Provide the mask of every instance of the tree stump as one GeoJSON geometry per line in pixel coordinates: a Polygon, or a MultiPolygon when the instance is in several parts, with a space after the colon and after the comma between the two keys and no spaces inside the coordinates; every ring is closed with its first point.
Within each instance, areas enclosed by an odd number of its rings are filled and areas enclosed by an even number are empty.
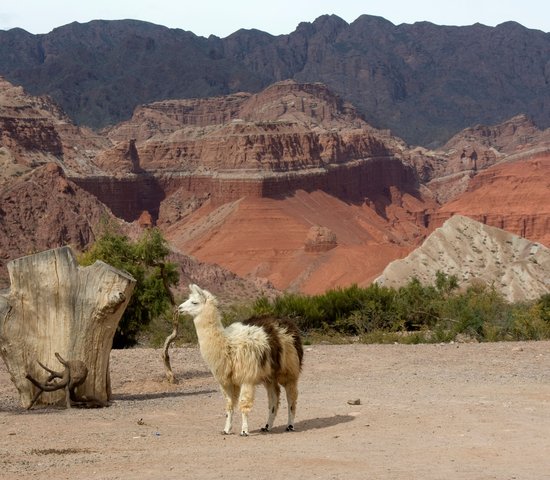
{"type": "MultiPolygon", "coordinates": [[[[11,286],[8,292],[0,295],[0,353],[19,393],[22,407],[29,408],[38,390],[25,376],[29,375],[36,379],[44,378],[44,370],[38,362],[51,369],[57,369],[60,363],[55,356],[56,352],[66,359],[82,361],[88,370],[85,382],[77,388],[79,396],[93,399],[107,405],[111,396],[109,360],[114,334],[134,288],[135,280],[131,275],[99,261],[88,267],[79,267],[70,247],[62,247],[11,261],[8,265],[11,286]]],[[[44,392],[40,397],[40,403],[52,404],[65,401],[65,391],[44,392]]]]}

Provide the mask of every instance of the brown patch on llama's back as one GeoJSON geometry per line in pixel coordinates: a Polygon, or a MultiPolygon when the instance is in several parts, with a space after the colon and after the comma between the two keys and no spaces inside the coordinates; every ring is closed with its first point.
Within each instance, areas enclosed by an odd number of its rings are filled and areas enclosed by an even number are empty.
{"type": "MultiPolygon", "coordinates": [[[[254,317],[242,322],[244,325],[254,325],[264,329],[268,337],[271,354],[271,362],[274,373],[279,373],[281,362],[282,346],[277,331],[277,327],[285,330],[293,338],[294,346],[298,356],[300,369],[301,371],[303,360],[303,348],[299,330],[296,325],[292,320],[285,318],[263,317],[254,317]]],[[[267,359],[262,358],[262,366],[267,359]]]]}
{"type": "Polygon", "coordinates": [[[282,345],[278,333],[276,329],[277,325],[277,319],[266,317],[255,317],[242,322],[245,325],[261,327],[267,335],[269,346],[269,352],[262,352],[261,362],[262,368],[268,360],[267,356],[269,355],[269,360],[271,365],[272,373],[276,376],[280,370],[281,366],[282,345]]]}

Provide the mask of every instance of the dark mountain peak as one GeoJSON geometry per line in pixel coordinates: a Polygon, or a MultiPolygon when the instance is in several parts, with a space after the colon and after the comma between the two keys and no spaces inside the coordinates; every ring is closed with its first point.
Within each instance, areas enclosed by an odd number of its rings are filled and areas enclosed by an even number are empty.
{"type": "Polygon", "coordinates": [[[171,29],[167,27],[149,22],[134,19],[106,20],[97,19],[82,23],[76,21],[60,27],[55,28],[53,31],[45,35],[48,37],[61,36],[69,34],[88,37],[101,36],[115,36],[113,37],[128,35],[151,35],[159,37],[176,32],[180,35],[184,36],[197,37],[193,32],[177,29],[171,29]]]}
{"type": "Polygon", "coordinates": [[[17,27],[6,30],[4,30],[0,29],[0,33],[3,32],[9,33],[10,35],[17,36],[22,36],[33,37],[35,36],[31,33],[23,29],[23,28],[22,28],[17,27]]]}
{"type": "Polygon", "coordinates": [[[257,38],[261,39],[270,40],[274,38],[274,36],[266,32],[256,29],[246,29],[242,28],[231,34],[223,40],[231,40],[236,38],[257,39],[257,38]]]}
{"type": "Polygon", "coordinates": [[[364,14],[360,16],[353,22],[349,25],[356,28],[359,27],[363,28],[376,27],[381,28],[379,27],[386,28],[395,28],[395,25],[390,21],[382,17],[378,16],[364,14]]]}
{"type": "Polygon", "coordinates": [[[497,29],[518,30],[528,30],[528,29],[519,23],[515,21],[507,21],[497,25],[495,28],[497,29]]]}
{"type": "Polygon", "coordinates": [[[94,21],[85,24],[73,23],[46,34],[34,36],[22,30],[0,31],[0,74],[35,95],[50,94],[77,123],[99,128],[129,118],[137,105],[168,99],[208,97],[244,91],[255,93],[275,82],[289,78],[308,83],[322,82],[345,100],[352,103],[372,126],[390,129],[409,143],[438,146],[468,125],[497,123],[521,112],[531,115],[543,129],[550,125],[550,68],[547,64],[550,53],[550,34],[525,28],[515,22],[507,22],[496,27],[477,25],[462,27],[439,26],[428,22],[396,25],[380,17],[363,14],[350,24],[335,15],[323,15],[311,22],[302,22],[291,34],[274,36],[256,29],[240,30],[225,38],[197,36],[193,33],[164,27],[136,20],[94,21]]]}
{"type": "Polygon", "coordinates": [[[332,14],[333,15],[323,15],[317,18],[312,22],[315,32],[324,34],[329,36],[338,34],[340,31],[349,27],[349,24],[344,20],[336,15],[332,14]]]}
{"type": "Polygon", "coordinates": [[[326,25],[339,26],[344,27],[348,26],[348,23],[340,17],[334,14],[325,14],[318,17],[312,22],[314,26],[326,25]]]}

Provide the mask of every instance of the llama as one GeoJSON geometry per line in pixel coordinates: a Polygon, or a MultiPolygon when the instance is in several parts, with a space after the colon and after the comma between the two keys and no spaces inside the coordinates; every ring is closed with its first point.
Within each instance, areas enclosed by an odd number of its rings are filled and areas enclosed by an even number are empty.
{"type": "Polygon", "coordinates": [[[268,402],[268,417],[266,425],[260,430],[266,432],[271,430],[278,411],[281,385],[285,388],[288,407],[288,416],[287,431],[293,431],[298,393],[297,384],[302,365],[303,349],[297,327],[289,320],[261,318],[234,323],[223,329],[216,296],[196,285],[190,285],[190,294],[188,299],[178,307],[179,313],[193,316],[201,353],[220,386],[226,401],[226,419],[223,433],[228,435],[231,431],[234,410],[237,402],[242,415],[241,436],[249,436],[248,416],[253,406],[256,385],[263,384],[267,390],[268,402]]]}

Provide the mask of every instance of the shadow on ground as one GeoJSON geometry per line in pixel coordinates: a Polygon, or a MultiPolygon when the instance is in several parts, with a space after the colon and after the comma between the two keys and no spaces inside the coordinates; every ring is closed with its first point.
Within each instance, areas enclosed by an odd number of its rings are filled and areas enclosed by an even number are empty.
{"type": "MultiPolygon", "coordinates": [[[[295,431],[298,432],[327,428],[344,423],[352,422],[356,417],[349,415],[335,415],[330,417],[318,418],[303,420],[295,423],[295,431]]],[[[282,433],[286,432],[286,426],[277,426],[272,429],[271,433],[282,433]]]]}

